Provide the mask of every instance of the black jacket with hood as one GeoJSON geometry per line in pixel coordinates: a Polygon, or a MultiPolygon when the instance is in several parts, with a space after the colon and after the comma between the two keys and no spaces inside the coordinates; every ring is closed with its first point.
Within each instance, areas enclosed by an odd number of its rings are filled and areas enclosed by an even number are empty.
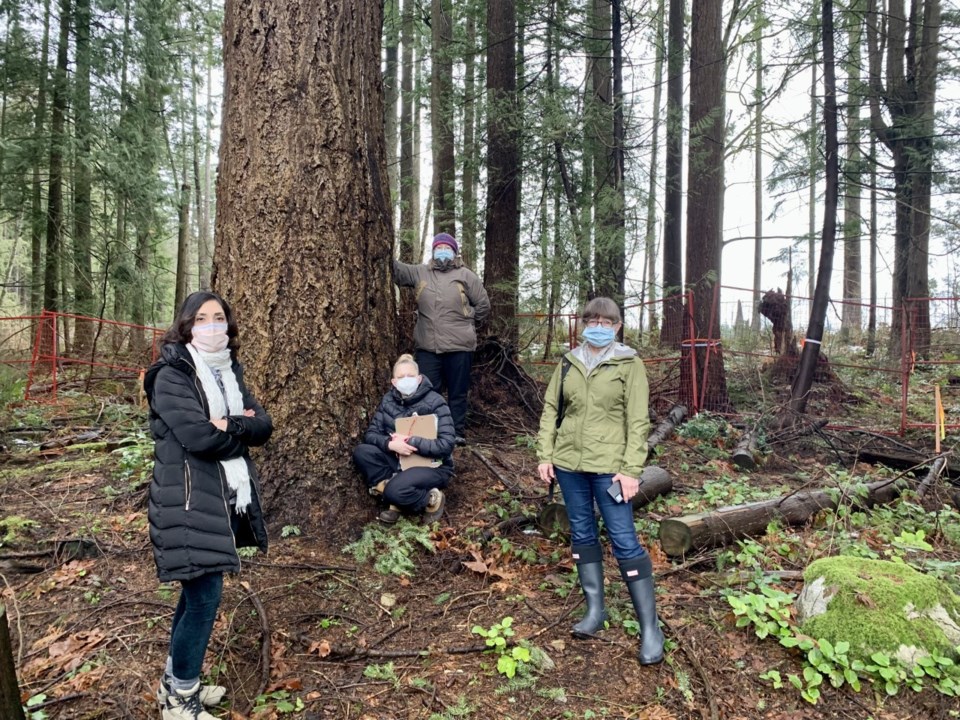
{"type": "Polygon", "coordinates": [[[391,388],[383,397],[366,432],[364,441],[377,447],[385,452],[389,452],[390,435],[396,431],[396,422],[398,418],[435,414],[438,419],[437,436],[436,440],[413,436],[407,442],[417,449],[421,456],[443,460],[439,470],[453,472],[454,466],[451,455],[454,447],[456,436],[451,412],[444,398],[434,391],[428,378],[424,376],[420,385],[412,395],[405,397],[395,388],[391,388]]]}
{"type": "Polygon", "coordinates": [[[230,416],[227,432],[220,431],[210,421],[208,404],[189,351],[183,344],[168,344],[162,347],[161,357],[146,373],[144,385],[150,408],[150,429],[155,442],[155,460],[148,507],[150,533],[159,579],[163,582],[192,579],[212,572],[238,572],[241,567],[237,547],[254,546],[266,552],[267,539],[256,470],[249,457],[248,448],[265,444],[273,432],[272,420],[244,385],[242,367],[235,359],[232,366],[246,409],[254,409],[255,417],[230,416]],[[241,457],[246,460],[252,485],[252,501],[245,514],[239,515],[229,503],[230,491],[219,461],[241,457]]]}

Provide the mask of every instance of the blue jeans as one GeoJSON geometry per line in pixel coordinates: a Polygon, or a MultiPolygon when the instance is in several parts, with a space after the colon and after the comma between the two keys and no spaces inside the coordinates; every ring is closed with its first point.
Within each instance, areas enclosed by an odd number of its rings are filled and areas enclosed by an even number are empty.
{"type": "Polygon", "coordinates": [[[170,650],[173,665],[172,674],[179,681],[193,681],[199,679],[205,654],[221,600],[223,584],[223,572],[214,572],[186,581],[181,581],[182,589],[172,623],[170,650]]]}
{"type": "Polygon", "coordinates": [[[633,508],[630,502],[618,503],[606,492],[612,484],[613,474],[568,471],[555,466],[556,477],[562,492],[571,529],[572,545],[599,545],[598,528],[593,508],[595,500],[603,519],[607,534],[611,541],[614,557],[619,561],[641,557],[647,552],[639,543],[634,525],[633,508]]]}

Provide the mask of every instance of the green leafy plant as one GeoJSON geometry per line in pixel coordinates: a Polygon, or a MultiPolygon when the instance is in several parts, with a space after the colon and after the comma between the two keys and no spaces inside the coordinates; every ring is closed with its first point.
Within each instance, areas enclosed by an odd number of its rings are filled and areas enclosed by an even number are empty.
{"type": "Polygon", "coordinates": [[[382,665],[375,664],[367,665],[363,672],[364,677],[375,680],[384,681],[392,685],[395,689],[399,689],[401,685],[400,680],[396,673],[395,667],[392,661],[382,665]]]}
{"type": "Polygon", "coordinates": [[[411,558],[418,546],[433,553],[435,547],[430,539],[430,528],[401,519],[392,529],[370,524],[366,526],[361,538],[343,548],[343,552],[352,554],[357,563],[364,563],[374,558],[374,570],[385,575],[410,576],[414,574],[415,566],[411,558]]]}
{"type": "MultiPolygon", "coordinates": [[[[816,639],[804,634],[793,621],[791,605],[795,596],[764,585],[760,593],[730,594],[727,599],[737,619],[737,627],[752,626],[758,638],[774,637],[785,647],[795,649],[801,654],[802,664],[800,673],[788,673],[785,681],[798,690],[806,702],[816,705],[821,695],[821,688],[826,680],[836,689],[846,685],[859,693],[862,679],[881,687],[890,695],[896,694],[903,685],[917,691],[928,685],[951,697],[960,697],[960,669],[951,658],[935,654],[917,660],[916,664],[908,665],[885,653],[875,652],[867,662],[851,653],[850,643],[843,641],[834,643],[824,638],[816,639]]],[[[759,677],[770,682],[775,690],[786,685],[779,671],[771,669],[759,677]]]]}
{"type": "Polygon", "coordinates": [[[287,690],[279,690],[272,692],[259,695],[256,699],[254,709],[254,715],[259,711],[264,711],[271,708],[278,714],[285,714],[300,713],[305,709],[305,705],[302,699],[298,697],[293,697],[287,690]]]}
{"type": "Polygon", "coordinates": [[[28,720],[47,720],[48,716],[45,710],[41,709],[35,710],[31,709],[45,702],[48,697],[43,693],[32,696],[27,700],[23,707],[24,714],[28,720]]]}
{"type": "Polygon", "coordinates": [[[154,443],[152,439],[146,432],[141,430],[129,435],[121,440],[121,447],[112,452],[119,457],[118,467],[116,475],[119,479],[133,483],[139,483],[147,480],[152,470],[153,465],[154,443]]]}
{"type": "Polygon", "coordinates": [[[474,707],[469,704],[465,697],[460,695],[455,705],[448,705],[445,709],[443,713],[434,713],[429,716],[429,720],[453,720],[456,718],[464,718],[470,716],[475,711],[474,707]]]}
{"type": "Polygon", "coordinates": [[[490,648],[492,653],[498,656],[497,671],[508,678],[513,678],[520,668],[531,662],[531,651],[525,640],[514,643],[508,640],[516,634],[512,628],[513,618],[508,616],[488,629],[478,625],[472,627],[471,632],[485,639],[485,644],[490,648]]]}
{"type": "Polygon", "coordinates": [[[294,525],[285,525],[281,531],[281,537],[284,538],[299,536],[301,535],[301,530],[298,526],[294,525]]]}

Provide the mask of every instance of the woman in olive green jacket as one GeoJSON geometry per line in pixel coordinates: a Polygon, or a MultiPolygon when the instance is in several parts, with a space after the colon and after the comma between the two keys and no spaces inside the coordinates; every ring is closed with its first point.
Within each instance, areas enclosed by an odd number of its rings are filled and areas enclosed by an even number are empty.
{"type": "Polygon", "coordinates": [[[631,500],[639,488],[639,479],[647,454],[647,439],[649,428],[648,401],[649,391],[643,363],[634,350],[615,341],[621,325],[619,306],[609,298],[596,298],[588,302],[582,313],[584,344],[567,353],[549,382],[540,427],[538,449],[540,478],[546,483],[559,482],[571,527],[572,552],[587,607],[584,619],[572,628],[575,637],[591,636],[603,627],[605,620],[602,551],[593,506],[597,504],[640,624],[641,640],[638,658],[645,665],[662,662],[664,637],[657,620],[651,558],[637,540],[631,500]]]}

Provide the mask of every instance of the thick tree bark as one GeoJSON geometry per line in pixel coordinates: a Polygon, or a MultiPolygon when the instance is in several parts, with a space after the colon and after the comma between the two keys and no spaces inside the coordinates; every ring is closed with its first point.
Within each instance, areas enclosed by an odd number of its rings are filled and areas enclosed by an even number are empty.
{"type": "Polygon", "coordinates": [[[386,153],[391,204],[391,225],[393,225],[393,210],[396,200],[399,196],[398,129],[399,77],[399,65],[398,61],[401,26],[400,0],[385,0],[383,28],[384,36],[384,120],[386,143],[386,153]]]}
{"type": "Polygon", "coordinates": [[[16,675],[16,670],[5,605],[0,604],[0,716],[6,720],[23,720],[24,716],[21,701],[21,697],[16,675]]]}
{"type": "Polygon", "coordinates": [[[876,349],[877,309],[877,272],[878,210],[877,206],[878,200],[877,182],[876,147],[877,141],[875,136],[871,134],[870,147],[870,206],[869,263],[870,290],[866,353],[868,356],[872,356],[876,349]]]}
{"type": "Polygon", "coordinates": [[[227,1],[224,26],[225,72],[224,118],[218,182],[214,284],[235,307],[244,344],[241,354],[248,382],[273,417],[276,433],[258,461],[270,512],[305,519],[306,514],[343,525],[361,500],[355,475],[348,470],[350,451],[359,440],[389,374],[394,355],[395,304],[391,276],[392,241],[383,126],[383,92],[380,69],[381,5],[334,0],[320,4],[285,0],[227,1]]]}
{"type": "Polygon", "coordinates": [[[669,347],[679,342],[684,333],[684,316],[682,294],[683,282],[682,228],[683,195],[682,174],[683,152],[684,39],[685,0],[669,0],[667,65],[668,71],[665,158],[665,201],[663,243],[663,275],[664,317],[660,335],[662,344],[669,347]]]}
{"type": "Polygon", "coordinates": [[[490,0],[487,4],[487,120],[488,154],[487,173],[488,177],[486,217],[484,282],[491,301],[490,328],[510,345],[515,345],[517,337],[516,321],[519,263],[519,178],[521,169],[519,143],[521,126],[517,114],[516,67],[516,12],[514,0],[490,0]]]}
{"type": "Polygon", "coordinates": [[[431,129],[432,133],[434,234],[444,232],[456,236],[455,179],[453,71],[452,49],[453,35],[453,0],[431,0],[432,53],[431,58],[431,129]]]}
{"type": "Polygon", "coordinates": [[[839,188],[839,151],[834,48],[833,0],[822,0],[822,34],[823,56],[825,165],[825,184],[824,217],[820,248],[820,259],[817,280],[805,342],[802,349],[799,366],[791,389],[790,410],[801,415],[805,410],[818,362],[829,300],[829,293],[836,240],[837,211],[839,188]]]}
{"type": "Polygon", "coordinates": [[[764,194],[762,161],[763,119],[763,29],[764,25],[763,4],[758,2],[755,10],[756,16],[754,26],[755,37],[754,46],[755,82],[754,99],[754,227],[753,289],[754,295],[751,326],[754,333],[759,332],[760,326],[759,306],[761,302],[763,237],[763,198],[764,194]]]}
{"type": "MultiPolygon", "coordinates": [[[[722,4],[711,0],[694,0],[691,35],[690,80],[690,143],[688,153],[688,168],[686,268],[687,283],[693,294],[694,337],[702,340],[695,347],[699,398],[689,395],[694,386],[691,382],[682,382],[681,402],[690,407],[720,411],[730,410],[720,347],[702,341],[720,336],[719,305],[714,296],[720,281],[724,179],[723,169],[725,136],[724,98],[725,78],[725,59],[722,38],[722,4]]],[[[691,364],[686,360],[681,367],[686,369],[691,364]]]]}

